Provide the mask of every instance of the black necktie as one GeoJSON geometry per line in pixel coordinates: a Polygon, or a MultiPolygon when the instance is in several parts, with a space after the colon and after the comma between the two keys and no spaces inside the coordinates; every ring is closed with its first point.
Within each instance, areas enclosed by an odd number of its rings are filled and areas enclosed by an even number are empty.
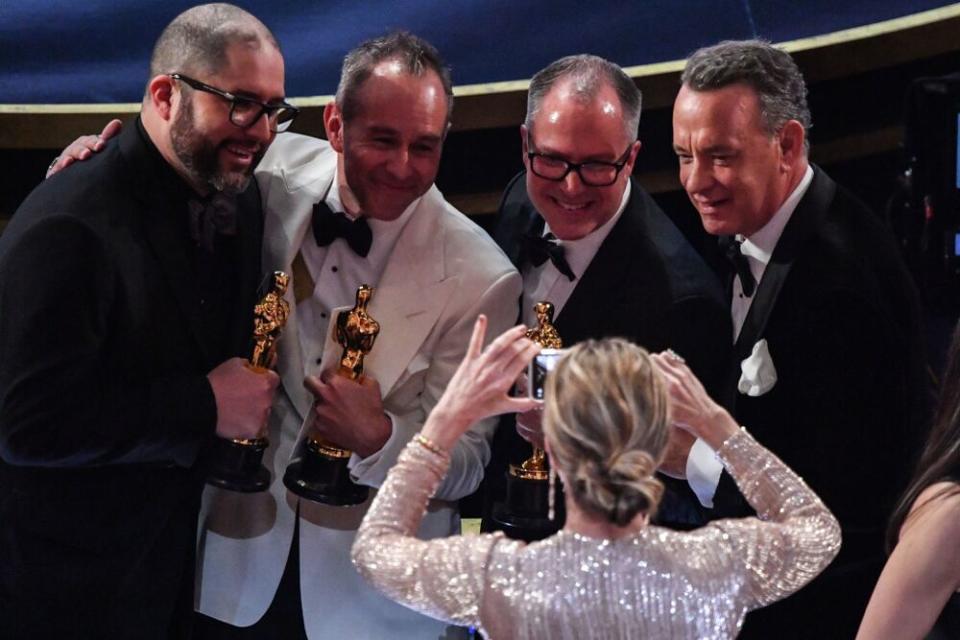
{"type": "Polygon", "coordinates": [[[523,247],[525,259],[535,266],[541,266],[548,258],[562,275],[567,277],[571,282],[577,278],[566,260],[564,247],[558,244],[557,238],[553,234],[549,233],[544,236],[536,234],[528,234],[523,237],[523,247]]]}
{"type": "Polygon", "coordinates": [[[313,233],[318,246],[329,246],[337,237],[342,237],[354,253],[361,257],[367,257],[372,243],[372,233],[366,218],[361,216],[355,220],[351,220],[343,213],[333,212],[325,202],[322,201],[314,205],[312,223],[313,233]]]}
{"type": "Polygon", "coordinates": [[[756,282],[750,268],[749,262],[746,256],[742,253],[741,248],[742,242],[737,240],[731,236],[727,236],[720,239],[720,244],[728,261],[731,263],[740,279],[744,295],[748,297],[752,296],[756,287],[756,282]]]}
{"type": "Polygon", "coordinates": [[[214,238],[215,234],[231,236],[237,234],[237,225],[236,198],[224,194],[219,191],[204,199],[192,199],[188,200],[189,222],[189,229],[191,237],[196,244],[211,253],[214,249],[214,238]]]}

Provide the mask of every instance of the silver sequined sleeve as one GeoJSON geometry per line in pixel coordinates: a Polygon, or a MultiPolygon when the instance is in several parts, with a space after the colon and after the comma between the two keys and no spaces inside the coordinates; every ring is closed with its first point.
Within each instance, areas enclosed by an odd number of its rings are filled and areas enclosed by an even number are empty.
{"type": "Polygon", "coordinates": [[[771,452],[760,445],[742,428],[738,433],[727,440],[717,453],[745,497],[758,514],[759,522],[754,518],[716,522],[714,526],[722,528],[731,544],[735,563],[744,573],[743,595],[749,609],[761,607],[795,592],[822,571],[837,554],[841,541],[840,527],[836,519],[819,498],[796,474],[771,452]]]}
{"type": "Polygon", "coordinates": [[[353,561],[361,575],[387,596],[424,614],[460,625],[477,625],[488,559],[492,550],[498,543],[512,545],[500,535],[467,535],[424,541],[414,537],[432,495],[444,476],[449,465],[449,457],[438,455],[412,440],[400,455],[397,464],[392,468],[359,529],[352,551],[353,561]]]}

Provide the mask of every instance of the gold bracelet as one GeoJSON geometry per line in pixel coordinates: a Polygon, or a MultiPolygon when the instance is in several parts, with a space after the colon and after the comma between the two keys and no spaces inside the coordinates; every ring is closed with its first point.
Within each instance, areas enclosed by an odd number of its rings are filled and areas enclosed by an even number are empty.
{"type": "Polygon", "coordinates": [[[414,437],[414,440],[429,451],[444,458],[447,454],[442,448],[421,433],[417,433],[414,437]]]}

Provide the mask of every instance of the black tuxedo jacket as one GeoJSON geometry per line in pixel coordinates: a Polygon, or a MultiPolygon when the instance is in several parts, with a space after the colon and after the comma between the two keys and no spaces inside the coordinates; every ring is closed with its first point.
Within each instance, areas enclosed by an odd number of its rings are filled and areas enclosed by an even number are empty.
{"type": "Polygon", "coordinates": [[[211,344],[225,345],[232,356],[247,353],[259,278],[262,225],[259,193],[254,186],[239,198],[238,233],[234,240],[236,292],[232,326],[204,327],[192,244],[187,233],[186,186],[163,160],[137,122],[90,160],[74,165],[38,186],[19,208],[0,241],[0,637],[139,638],[178,636],[191,617],[196,519],[203,480],[198,458],[215,433],[216,403],[205,374],[225,358],[212,352],[211,344]]]}
{"type": "MultiPolygon", "coordinates": [[[[724,301],[720,280],[646,191],[634,179],[628,204],[584,273],[579,275],[576,287],[554,322],[567,347],[590,338],[623,337],[653,352],[670,347],[683,356],[711,392],[718,393],[724,378],[732,332],[729,310],[724,301]]],[[[541,233],[544,221],[533,206],[526,191],[524,172],[512,179],[501,203],[494,239],[520,269],[522,237],[527,233],[541,233]]],[[[516,434],[513,416],[503,418],[495,436],[492,460],[485,477],[487,495],[485,511],[504,494],[503,478],[509,464],[521,462],[530,455],[530,446],[516,434]]],[[[685,482],[664,478],[670,490],[662,509],[676,512],[665,515],[667,521],[691,525],[700,521],[699,504],[685,482]]]]}
{"type": "MultiPolygon", "coordinates": [[[[815,167],[813,181],[785,228],[760,283],[736,345],[727,383],[736,418],[810,484],[838,518],[843,530],[843,545],[839,556],[824,574],[794,597],[748,617],[744,637],[806,637],[810,612],[830,616],[828,626],[837,638],[853,638],[883,560],[883,528],[910,470],[929,406],[923,352],[918,296],[891,234],[874,214],[836,185],[823,171],[815,167]],[[766,394],[754,398],[735,391],[741,362],[760,339],[766,340],[779,380],[766,394]]],[[[729,491],[733,483],[723,478],[719,491],[729,491]]]]}

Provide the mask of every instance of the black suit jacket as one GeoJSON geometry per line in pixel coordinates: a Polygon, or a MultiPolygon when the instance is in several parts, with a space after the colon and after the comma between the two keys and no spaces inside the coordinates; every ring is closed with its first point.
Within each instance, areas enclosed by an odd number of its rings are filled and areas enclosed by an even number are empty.
{"type": "MultiPolygon", "coordinates": [[[[883,528],[912,465],[928,408],[918,296],[890,233],[876,216],[839,187],[821,170],[815,167],[813,181],[786,226],[764,274],[736,345],[728,382],[736,418],[810,484],[839,519],[844,533],[840,555],[823,575],[796,596],[748,617],[744,637],[804,636],[812,610],[825,617],[833,638],[852,638],[882,563],[883,528]],[[753,398],[735,391],[741,364],[759,339],[765,339],[779,378],[772,390],[753,398]]],[[[719,491],[727,491],[733,484],[725,477],[719,491]]]]}
{"type": "MultiPolygon", "coordinates": [[[[717,393],[722,386],[732,333],[728,307],[724,302],[721,283],[681,232],[634,179],[628,204],[584,273],[579,275],[574,291],[554,321],[566,347],[590,338],[623,337],[653,352],[670,347],[682,354],[710,391],[717,393]]],[[[530,202],[525,185],[525,172],[511,180],[501,203],[494,239],[520,269],[521,240],[527,232],[541,233],[544,221],[530,202]]],[[[502,499],[506,466],[518,463],[530,455],[530,446],[516,434],[512,415],[502,420],[495,437],[492,460],[484,479],[487,484],[486,512],[494,501],[502,499]]],[[[693,525],[702,519],[697,500],[684,482],[663,478],[670,490],[661,510],[670,523],[693,525]]]]}
{"type": "Polygon", "coordinates": [[[0,637],[156,638],[182,634],[178,625],[191,619],[196,518],[203,479],[198,458],[215,433],[216,403],[205,374],[225,358],[210,346],[219,343],[236,356],[247,352],[258,282],[262,231],[259,194],[254,186],[239,199],[234,322],[218,328],[203,325],[191,242],[187,233],[186,186],[162,159],[137,122],[93,158],[70,167],[37,187],[19,208],[0,240],[0,563],[0,637]],[[210,336],[219,329],[227,337],[210,336]]]}

